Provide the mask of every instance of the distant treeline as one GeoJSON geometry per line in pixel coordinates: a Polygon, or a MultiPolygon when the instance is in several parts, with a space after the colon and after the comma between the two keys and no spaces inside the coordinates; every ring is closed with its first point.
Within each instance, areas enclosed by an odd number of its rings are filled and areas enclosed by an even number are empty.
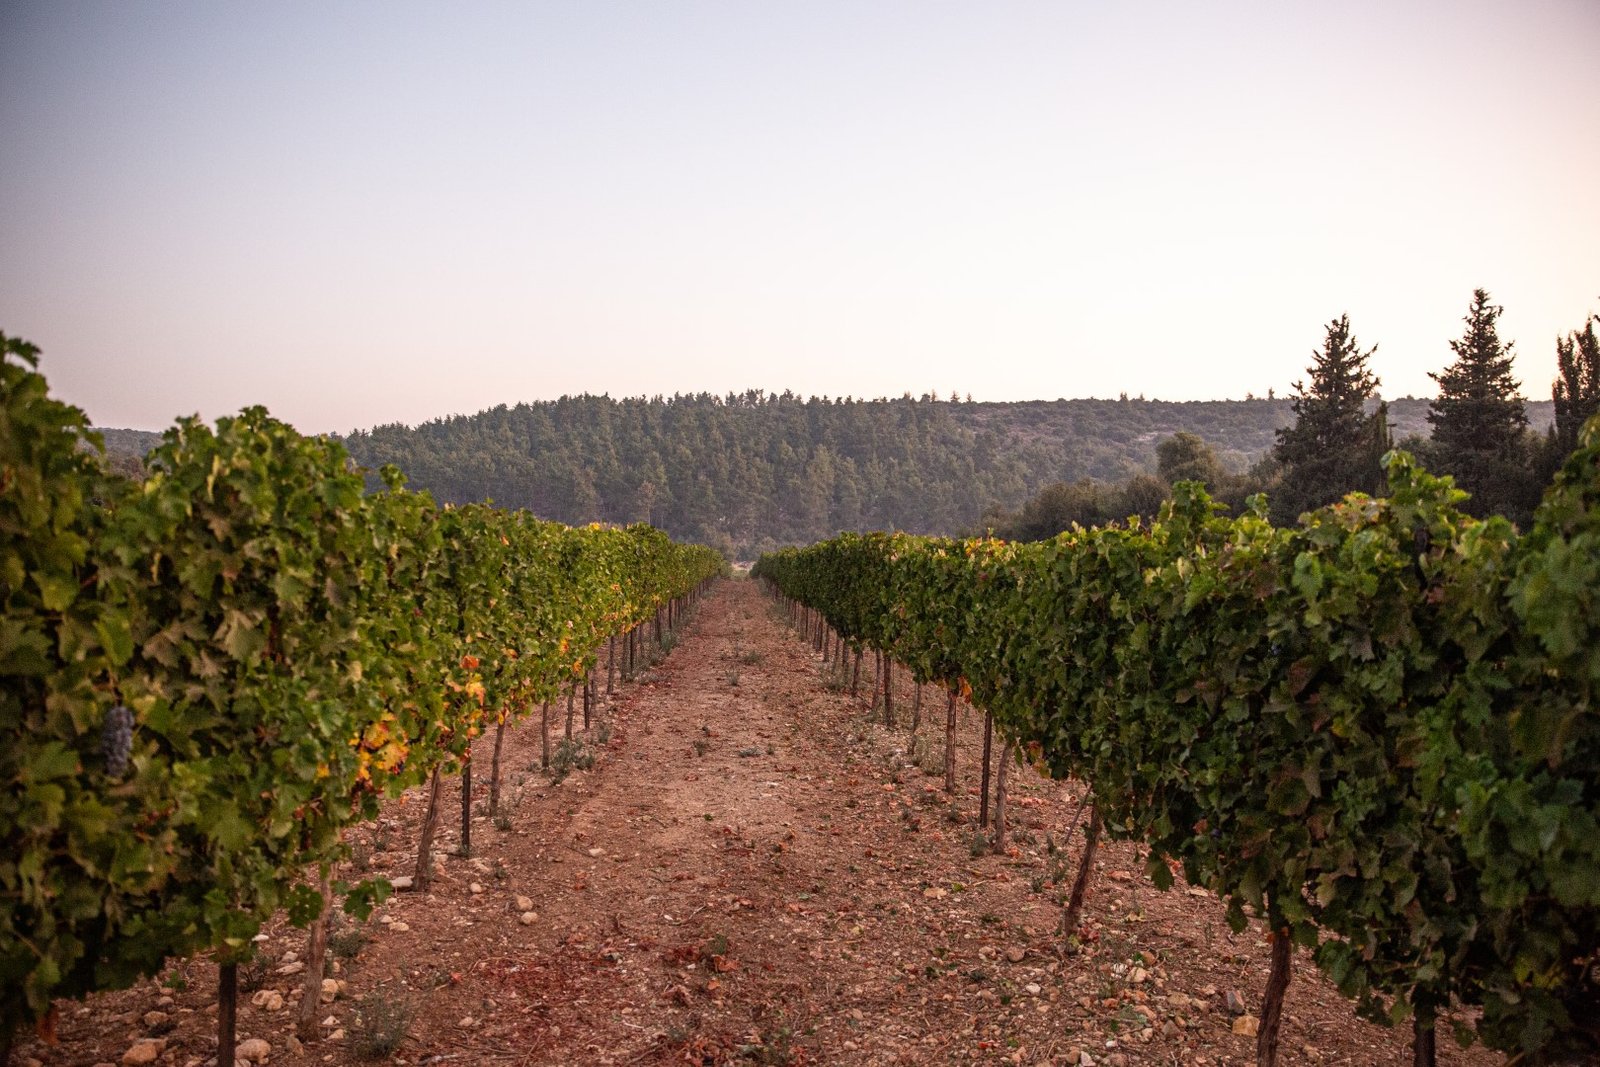
{"type": "MultiPolygon", "coordinates": [[[[1155,469],[1157,444],[1179,432],[1203,437],[1229,472],[1244,472],[1272,448],[1275,431],[1293,420],[1289,400],[1270,399],[1179,403],[1138,399],[979,403],[923,397],[873,400],[812,398],[754,391],[616,400],[589,395],[508,406],[408,427],[392,425],[352,434],[344,440],[354,456],[371,467],[394,462],[412,481],[450,503],[491,499],[561,521],[650,522],[677,538],[707,543],[744,559],[783,544],[809,543],[844,530],[898,529],[921,534],[971,531],[1052,484],[1089,478],[1112,484],[1155,469]]],[[[1421,422],[1427,401],[1398,401],[1393,405],[1421,422]]]]}
{"type": "MultiPolygon", "coordinates": [[[[1473,494],[1467,510],[1525,521],[1549,477],[1575,442],[1576,427],[1600,405],[1600,355],[1595,316],[1557,343],[1558,376],[1548,401],[1528,401],[1511,373],[1512,344],[1497,337],[1499,309],[1482,289],[1474,292],[1452,363],[1436,374],[1438,397],[1384,400],[1346,315],[1327,324],[1323,346],[1290,396],[1185,403],[1129,398],[986,403],[907,394],[897,399],[818,398],[759,391],[622,399],[585,395],[494,408],[408,426],[384,425],[344,437],[349,452],[372,472],[391,463],[445,504],[487,500],[568,524],[649,522],[677,539],[708,544],[735,558],[751,558],[787,544],[807,544],[843,531],[888,530],[941,535],[991,532],[1008,539],[1041,540],[1075,524],[1090,526],[1156,513],[1178,479],[1198,480],[1236,514],[1253,494],[1267,493],[1272,520],[1282,524],[1353,491],[1383,493],[1381,457],[1392,447],[1405,448],[1473,494]]],[[[155,443],[155,435],[109,429],[104,435],[115,462],[131,462],[155,443]]]]}
{"type": "Polygon", "coordinates": [[[983,530],[1008,540],[1041,540],[1077,525],[1087,528],[1139,517],[1154,517],[1178,480],[1200,481],[1231,513],[1240,514],[1256,494],[1265,494],[1268,516],[1279,525],[1293,525],[1300,515],[1357,492],[1385,496],[1384,456],[1395,447],[1414,454],[1432,471],[1449,475],[1469,497],[1462,506],[1471,516],[1501,515],[1525,527],[1552,476],[1576,445],[1580,426],[1600,409],[1600,317],[1589,315],[1582,328],[1556,339],[1557,374],[1549,402],[1529,403],[1512,373],[1513,343],[1498,338],[1499,308],[1482,288],[1474,291],[1459,339],[1448,342],[1455,360],[1431,376],[1439,385],[1439,395],[1429,400],[1382,401],[1369,361],[1377,347],[1361,349],[1346,314],[1326,324],[1324,342],[1286,403],[1288,411],[1260,456],[1244,471],[1217,447],[1220,438],[1181,432],[1158,443],[1156,474],[1138,474],[1121,481],[1084,477],[1051,483],[1014,512],[998,506],[984,515],[983,530]]]}
{"type": "MultiPolygon", "coordinates": [[[[1157,445],[1181,432],[1201,437],[1224,472],[1241,476],[1272,449],[1276,431],[1294,420],[1289,398],[1178,402],[1130,398],[981,403],[937,398],[829,399],[754,391],[738,394],[617,399],[588,395],[506,406],[408,427],[396,424],[351,433],[343,440],[354,456],[372,469],[392,462],[407,474],[411,487],[430,490],[443,502],[493,501],[567,523],[649,521],[678,539],[708,543],[743,559],[782,545],[808,543],[845,530],[895,529],[932,534],[959,534],[1011,515],[1048,486],[1088,479],[1110,486],[1157,469],[1157,445]]],[[[1427,399],[1389,400],[1389,421],[1399,432],[1426,430],[1427,399]]],[[[155,433],[103,430],[111,453],[142,454],[160,439],[155,433]]],[[[1533,425],[1549,425],[1551,404],[1528,405],[1533,425]]]]}

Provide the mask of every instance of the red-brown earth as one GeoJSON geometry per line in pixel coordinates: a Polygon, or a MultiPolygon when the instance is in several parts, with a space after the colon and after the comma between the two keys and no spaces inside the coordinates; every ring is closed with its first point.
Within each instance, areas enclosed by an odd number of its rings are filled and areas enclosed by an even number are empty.
{"type": "MultiPolygon", "coordinates": [[[[1255,1042],[1229,1004],[1254,1015],[1267,977],[1268,947],[1259,925],[1234,936],[1218,899],[1200,890],[1157,891],[1146,879],[1136,844],[1102,846],[1080,941],[1062,936],[1060,900],[1083,843],[1079,784],[1050,782],[1019,766],[1011,772],[1008,849],[986,850],[976,828],[982,716],[961,704],[956,797],[942,792],[943,694],[929,687],[918,742],[908,730],[913,688],[900,672],[894,729],[870,711],[871,662],[855,699],[752,581],[728,581],[705,600],[670,654],[604,704],[583,741],[597,762],[558,781],[541,769],[538,715],[506,734],[503,815],[487,813],[489,739],[480,740],[472,857],[456,856],[458,796],[449,788],[438,851],[444,873],[427,892],[396,892],[364,926],[347,919],[334,932],[337,995],[319,1008],[319,1038],[302,1044],[291,1036],[300,981],[288,953],[304,954],[305,933],[274,923],[240,1002],[239,1037],[266,1041],[271,1064],[356,1064],[402,1018],[404,1039],[377,1060],[405,1064],[934,1064],[970,1062],[1215,1065],[1253,1063],[1255,1042]]],[[[59,1044],[23,1041],[15,1063],[116,1064],[145,1038],[159,1063],[199,1067],[215,1055],[215,967],[203,959],[179,962],[136,988],[60,1005],[59,1044]]],[[[1300,952],[1286,1002],[1281,1063],[1352,1065],[1409,1064],[1409,1033],[1363,1022],[1300,952]]],[[[341,877],[411,874],[424,798],[416,790],[352,836],[354,858],[341,877]]],[[[1487,1065],[1502,1058],[1441,1039],[1440,1064],[1487,1065]]]]}

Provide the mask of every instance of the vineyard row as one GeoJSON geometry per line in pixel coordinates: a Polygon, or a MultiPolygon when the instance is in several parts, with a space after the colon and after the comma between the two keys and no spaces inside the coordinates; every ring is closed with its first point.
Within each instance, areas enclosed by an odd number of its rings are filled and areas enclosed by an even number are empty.
{"type": "MultiPolygon", "coordinates": [[[[536,706],[548,703],[582,685],[586,704],[600,651],[629,662],[652,627],[655,639],[725,563],[708,548],[677,545],[649,526],[572,528],[484,505],[442,508],[386,468],[383,490],[372,494],[338,442],[303,436],[255,408],[210,427],[188,418],[169,430],[137,479],[107,473],[81,411],[50,398],[31,345],[0,336],[0,780],[0,1051],[22,1024],[48,1019],[53,998],[124,986],[175,958],[213,949],[224,966],[223,1017],[232,1012],[226,986],[264,921],[282,908],[300,926],[326,915],[345,828],[375,815],[380,799],[429,780],[436,810],[440,771],[466,770],[472,737],[536,706]]],[[[363,916],[385,889],[380,883],[346,888],[345,908],[363,916]]],[[[221,1062],[231,1059],[231,1035],[224,1026],[221,1062]]],[[[418,878],[430,871],[424,841],[418,878]]]]}
{"type": "Polygon", "coordinates": [[[1224,897],[1236,930],[1254,913],[1272,931],[1273,966],[1258,1036],[1258,1062],[1273,1063],[1293,944],[1303,945],[1364,1016],[1391,1023],[1413,1019],[1416,1063],[1432,1063],[1435,1019],[1457,1007],[1477,1008],[1456,1038],[1539,1054],[1600,1046],[1600,527],[1600,420],[1593,420],[1524,534],[1500,518],[1478,521],[1459,510],[1464,495],[1399,452],[1388,458],[1388,498],[1353,497],[1306,515],[1294,527],[1273,527],[1259,498],[1242,517],[1225,518],[1197,485],[1183,485],[1155,523],[1073,530],[1040,544],[855,534],[763,557],[754,573],[781,594],[816,612],[850,646],[875,648],[923,683],[937,683],[991,713],[1003,738],[1044,773],[1087,781],[1094,797],[1091,832],[1145,843],[1150,877],[1164,889],[1179,875],[1224,897]]]}

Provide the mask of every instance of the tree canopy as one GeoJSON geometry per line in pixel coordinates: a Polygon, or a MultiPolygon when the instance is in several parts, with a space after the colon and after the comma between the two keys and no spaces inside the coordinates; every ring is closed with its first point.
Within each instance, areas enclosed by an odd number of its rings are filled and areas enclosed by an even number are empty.
{"type": "Polygon", "coordinates": [[[1352,333],[1347,314],[1327,324],[1323,348],[1313,356],[1309,384],[1296,381],[1291,405],[1296,422],[1278,430],[1273,455],[1282,468],[1281,481],[1272,500],[1272,516],[1279,524],[1291,522],[1300,514],[1332,502],[1355,490],[1375,494],[1382,484],[1381,457],[1388,450],[1387,407],[1380,402],[1369,412],[1380,381],[1367,365],[1377,346],[1362,351],[1352,333]]]}
{"type": "Polygon", "coordinates": [[[1525,432],[1528,422],[1519,383],[1512,373],[1512,342],[1501,343],[1496,323],[1504,308],[1492,304],[1486,289],[1475,289],[1461,339],[1449,342],[1457,359],[1441,372],[1429,375],[1439,384],[1439,394],[1430,404],[1428,419],[1432,427],[1432,453],[1429,459],[1436,469],[1454,475],[1458,485],[1473,495],[1466,508],[1474,515],[1507,514],[1516,517],[1530,511],[1525,432]]]}

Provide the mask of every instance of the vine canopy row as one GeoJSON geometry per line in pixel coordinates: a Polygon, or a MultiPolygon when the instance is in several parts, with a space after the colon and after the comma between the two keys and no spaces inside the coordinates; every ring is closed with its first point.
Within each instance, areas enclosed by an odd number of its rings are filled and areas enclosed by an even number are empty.
{"type": "Polygon", "coordinates": [[[1240,517],[1225,517],[1197,484],[1182,484],[1155,523],[1072,530],[1042,544],[853,533],[762,558],[754,573],[821,614],[848,641],[885,650],[922,681],[966,691],[1045,773],[1087,780],[1110,833],[1148,845],[1148,874],[1164,888],[1177,874],[1224,897],[1236,929],[1253,913],[1314,952],[1318,964],[1367,1017],[1394,1022],[1461,1004],[1479,1007],[1475,1034],[1497,1048],[1532,1050],[1600,1042],[1600,503],[1600,420],[1592,420],[1524,534],[1502,519],[1475,520],[1460,510],[1465,494],[1397,452],[1387,457],[1388,497],[1353,496],[1275,528],[1258,497],[1240,517]]]}
{"type": "MultiPolygon", "coordinates": [[[[376,814],[378,802],[461,760],[485,722],[520,712],[588,672],[601,645],[726,568],[720,556],[705,547],[678,545],[649,526],[572,528],[484,505],[441,508],[386,467],[381,491],[372,494],[338,442],[303,436],[257,407],[209,426],[188,418],[168,430],[140,478],[109,474],[83,412],[50,397],[32,345],[0,334],[0,866],[0,1039],[48,1012],[52,998],[125,985],[160,968],[167,958],[213,948],[223,960],[246,958],[263,920],[282,907],[299,924],[317,917],[323,900],[307,874],[339,858],[343,828],[376,814]]],[[[369,883],[351,889],[345,906],[362,914],[384,889],[369,883]]]]}

